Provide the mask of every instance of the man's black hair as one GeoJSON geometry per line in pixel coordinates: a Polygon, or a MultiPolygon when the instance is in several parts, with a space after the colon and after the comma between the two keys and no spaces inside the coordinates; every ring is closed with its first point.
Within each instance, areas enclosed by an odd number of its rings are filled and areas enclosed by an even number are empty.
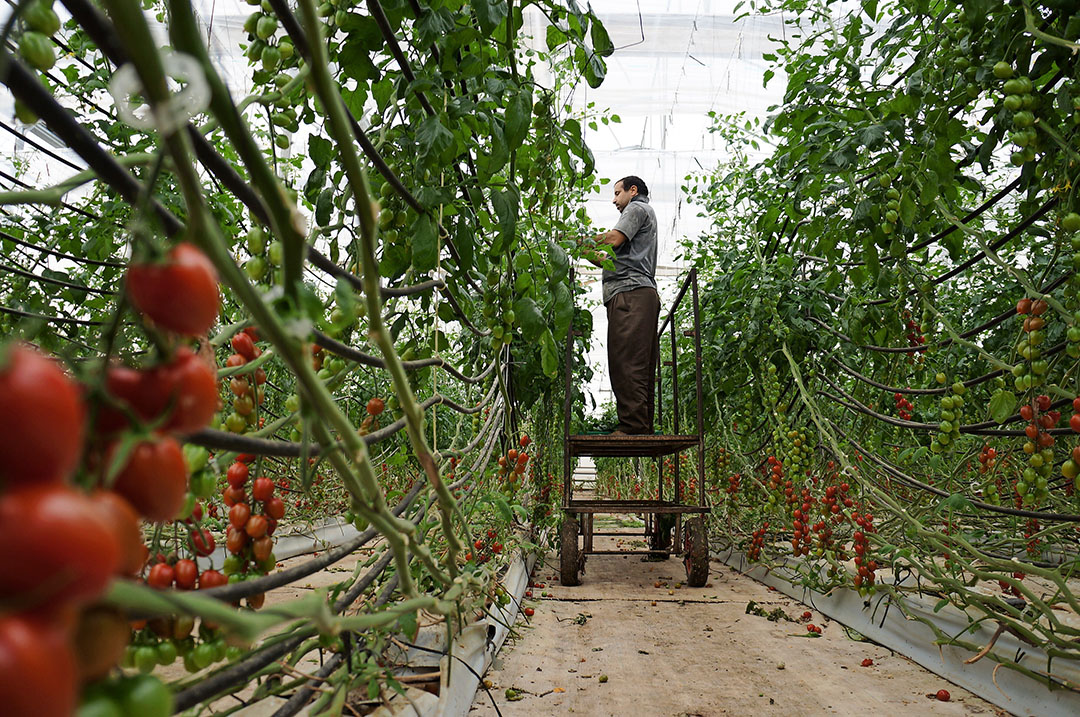
{"type": "Polygon", "coordinates": [[[631,175],[618,180],[618,183],[622,183],[624,191],[629,191],[630,187],[637,187],[638,194],[644,197],[648,197],[648,188],[644,181],[639,177],[631,175]]]}

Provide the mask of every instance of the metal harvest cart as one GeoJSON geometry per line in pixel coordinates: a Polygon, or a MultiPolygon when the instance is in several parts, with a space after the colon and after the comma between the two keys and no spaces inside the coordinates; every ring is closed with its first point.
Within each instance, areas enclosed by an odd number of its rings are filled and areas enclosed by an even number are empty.
{"type": "Polygon", "coordinates": [[[655,338],[658,343],[669,328],[672,351],[671,362],[657,362],[655,425],[662,426],[662,377],[664,365],[671,365],[673,434],[611,436],[607,435],[570,435],[573,321],[567,333],[565,367],[563,520],[560,530],[560,577],[562,585],[577,585],[589,554],[642,554],[664,558],[676,553],[683,556],[689,586],[702,587],[708,579],[709,561],[705,516],[710,510],[705,498],[701,347],[699,327],[699,302],[696,270],[690,270],[655,338]],[[659,476],[661,457],[674,454],[674,496],[665,500],[663,480],[659,480],[656,499],[634,500],[575,498],[571,464],[575,456],[656,458],[659,476]],[[694,338],[696,394],[696,431],[690,434],[680,433],[676,323],[675,314],[690,288],[694,329],[683,334],[694,338]],[[649,541],[649,550],[596,550],[593,545],[594,536],[616,534],[594,532],[592,519],[597,514],[637,514],[646,516],[645,536],[649,541]],[[692,502],[685,502],[681,487],[679,453],[697,447],[697,496],[688,496],[692,502]],[[666,539],[672,516],[675,520],[675,541],[666,539]]]}

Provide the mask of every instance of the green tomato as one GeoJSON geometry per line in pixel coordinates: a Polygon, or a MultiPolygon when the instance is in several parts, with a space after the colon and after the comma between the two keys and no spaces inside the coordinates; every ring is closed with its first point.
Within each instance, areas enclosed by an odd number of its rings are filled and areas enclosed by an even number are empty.
{"type": "Polygon", "coordinates": [[[993,72],[996,78],[1003,80],[1007,80],[1012,78],[1014,74],[1014,69],[1010,63],[1003,61],[998,61],[993,67],[993,72]]]}
{"type": "Polygon", "coordinates": [[[183,447],[183,454],[188,470],[193,473],[199,471],[208,464],[209,456],[208,450],[203,447],[192,444],[185,444],[183,447]]]}
{"type": "Polygon", "coordinates": [[[290,412],[295,412],[299,411],[300,407],[300,400],[298,394],[292,394],[285,400],[285,405],[286,409],[290,412]]]}
{"type": "Polygon", "coordinates": [[[246,234],[246,246],[249,252],[253,255],[258,255],[263,253],[266,248],[266,234],[261,228],[255,227],[246,234]]]}
{"type": "Polygon", "coordinates": [[[76,717],[125,717],[120,705],[113,697],[103,692],[97,692],[84,698],[77,710],[76,717]]]}
{"type": "Polygon", "coordinates": [[[245,650],[238,646],[230,645],[226,647],[225,654],[225,659],[230,662],[234,662],[245,656],[245,650]]]}
{"type": "Polygon", "coordinates": [[[1075,232],[1080,230],[1080,214],[1074,212],[1070,212],[1063,217],[1061,221],[1061,225],[1064,230],[1070,232],[1075,232]]]}
{"type": "Polygon", "coordinates": [[[47,3],[43,0],[37,0],[26,7],[21,17],[29,28],[49,37],[60,29],[61,24],[57,14],[51,7],[51,3],[47,3]]]}
{"type": "Polygon", "coordinates": [[[247,17],[243,25],[243,30],[250,35],[256,35],[257,24],[262,16],[262,12],[255,12],[247,17]]]}
{"type": "Polygon", "coordinates": [[[184,520],[191,516],[196,500],[196,496],[190,491],[185,494],[183,503],[179,513],[175,519],[184,520]]]}
{"type": "Polygon", "coordinates": [[[280,63],[282,58],[280,50],[276,46],[268,45],[263,49],[260,57],[262,69],[268,72],[274,71],[280,63]]]}
{"type": "Polygon", "coordinates": [[[133,717],[137,715],[141,717],[167,717],[173,713],[173,699],[171,691],[157,678],[147,675],[139,675],[120,684],[118,691],[119,700],[125,714],[133,717]]]}
{"type": "Polygon", "coordinates": [[[276,557],[272,551],[266,559],[257,563],[257,566],[260,571],[264,573],[269,573],[275,569],[277,561],[276,557]]]}
{"type": "Polygon", "coordinates": [[[159,664],[164,665],[168,665],[174,662],[178,656],[178,651],[175,644],[169,640],[164,640],[157,646],[158,660],[159,664]]]}
{"type": "Polygon", "coordinates": [[[17,98],[14,103],[15,107],[15,115],[18,120],[24,124],[33,124],[39,120],[32,110],[19,100],[17,98]]]}
{"type": "Polygon", "coordinates": [[[252,256],[244,265],[245,272],[252,281],[259,281],[264,278],[267,272],[268,268],[266,260],[259,256],[252,256]]]}
{"type": "Polygon", "coordinates": [[[270,264],[276,267],[281,265],[283,254],[283,248],[280,241],[272,241],[268,248],[268,257],[270,264]]]}
{"type": "Polygon", "coordinates": [[[203,669],[211,664],[215,661],[216,651],[212,644],[203,642],[196,647],[192,653],[193,662],[197,665],[199,669],[203,669]]]}
{"type": "Polygon", "coordinates": [[[20,55],[33,68],[42,71],[47,71],[54,66],[56,59],[54,50],[50,39],[42,33],[28,30],[21,35],[18,46],[20,55]]]}
{"type": "Polygon", "coordinates": [[[247,423],[244,417],[234,412],[229,414],[226,420],[226,427],[228,431],[235,433],[241,433],[245,430],[247,423]]]}
{"type": "Polygon", "coordinates": [[[278,25],[277,19],[273,16],[263,15],[257,22],[255,34],[258,38],[265,41],[276,32],[278,25]]]}
{"type": "Polygon", "coordinates": [[[134,658],[135,667],[142,673],[149,673],[158,665],[158,653],[155,647],[149,646],[141,646],[136,648],[134,658]]]}

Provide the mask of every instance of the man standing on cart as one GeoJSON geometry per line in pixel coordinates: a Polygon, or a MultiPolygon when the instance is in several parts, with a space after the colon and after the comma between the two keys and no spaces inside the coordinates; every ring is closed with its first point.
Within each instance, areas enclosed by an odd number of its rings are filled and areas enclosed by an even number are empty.
{"type": "MultiPolygon", "coordinates": [[[[613,202],[621,215],[613,229],[595,238],[597,244],[605,244],[614,248],[614,270],[604,269],[602,279],[602,300],[607,310],[608,326],[607,338],[611,384],[617,403],[618,425],[611,435],[653,434],[655,374],[658,351],[656,336],[660,304],[655,279],[658,237],[655,212],[649,203],[648,187],[638,176],[626,176],[615,183],[613,202]]],[[[598,267],[602,263],[594,257],[589,260],[598,267]]]]}

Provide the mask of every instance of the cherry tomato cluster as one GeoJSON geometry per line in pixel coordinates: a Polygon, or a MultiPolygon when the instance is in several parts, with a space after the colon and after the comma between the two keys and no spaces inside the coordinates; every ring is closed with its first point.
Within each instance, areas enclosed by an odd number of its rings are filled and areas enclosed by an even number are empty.
{"type": "MultiPolygon", "coordinates": [[[[926,338],[922,329],[911,316],[910,312],[906,310],[902,313],[905,321],[905,327],[907,331],[906,337],[909,346],[913,349],[924,346],[926,342],[926,338]]],[[[917,353],[922,360],[922,353],[918,350],[905,351],[908,363],[912,363],[917,353]]]]}
{"type": "MultiPolygon", "coordinates": [[[[258,415],[257,407],[264,403],[265,395],[263,386],[267,379],[266,371],[260,367],[251,372],[233,376],[228,384],[233,395],[232,410],[225,419],[225,425],[228,430],[235,433],[243,433],[256,424],[262,422],[258,415]]],[[[262,355],[262,350],[256,343],[258,336],[255,328],[249,327],[231,337],[231,343],[234,353],[226,358],[225,367],[232,369],[242,367],[262,355]]]]}
{"type": "MultiPolygon", "coordinates": [[[[1003,580],[999,580],[999,586],[1002,592],[1006,593],[1010,593],[1016,597],[1020,597],[1022,594],[1018,587],[1016,587],[1003,580]]],[[[1012,573],[1013,578],[1019,581],[1023,581],[1026,576],[1025,572],[1017,571],[1012,573]]]]}
{"type": "Polygon", "coordinates": [[[904,420],[911,420],[912,415],[913,405],[903,394],[896,392],[894,396],[898,417],[904,420]]]}
{"type": "Polygon", "coordinates": [[[498,540],[498,532],[493,529],[489,529],[486,533],[486,537],[477,538],[473,544],[473,550],[465,554],[465,561],[475,561],[478,565],[483,564],[497,555],[502,553],[504,545],[498,540]]]}
{"type": "Polygon", "coordinates": [[[728,485],[725,490],[730,495],[734,497],[740,489],[741,485],[741,474],[737,473],[730,476],[728,480],[728,485]]]}
{"type": "Polygon", "coordinates": [[[1048,495],[1048,478],[1053,474],[1055,438],[1049,432],[1059,421],[1061,416],[1060,411],[1050,411],[1051,401],[1048,395],[1039,395],[1030,403],[1020,407],[1020,416],[1029,423],[1025,428],[1025,433],[1028,439],[1023,448],[1028,457],[1028,466],[1024,469],[1016,486],[1016,492],[1024,506],[1042,502],[1048,495]]]}
{"type": "Polygon", "coordinates": [[[816,499],[812,497],[808,488],[802,488],[799,497],[795,496],[794,490],[790,485],[791,481],[787,481],[785,492],[788,504],[796,506],[792,512],[794,531],[791,541],[793,556],[808,555],[810,551],[810,512],[816,499]]]}
{"type": "MultiPolygon", "coordinates": [[[[110,466],[116,473],[109,487],[100,487],[89,495],[72,483],[85,449],[88,433],[88,412],[83,390],[57,363],[25,345],[9,345],[0,370],[0,413],[6,418],[0,431],[0,476],[5,490],[0,496],[0,550],[8,562],[0,576],[0,603],[11,608],[0,615],[0,670],[6,675],[0,684],[0,702],[16,713],[65,714],[73,711],[80,686],[104,678],[122,657],[131,629],[118,612],[93,605],[114,575],[135,575],[142,569],[146,552],[139,525],[140,515],[154,522],[173,518],[183,505],[187,483],[186,468],[178,442],[169,435],[151,433],[125,444],[115,436],[126,421],[111,414],[120,400],[98,412],[104,423],[90,438],[87,480],[108,485],[110,466]],[[45,691],[33,690],[35,679],[51,683],[45,691]]],[[[116,385],[117,376],[129,380],[124,385],[148,385],[159,390],[151,394],[130,393],[136,401],[125,408],[137,420],[146,419],[160,431],[195,431],[214,413],[196,400],[188,401],[187,385],[200,385],[203,374],[200,361],[184,349],[178,351],[175,360],[144,372],[112,367],[103,383],[116,385]]]]}
{"type": "Polygon", "coordinates": [[[498,458],[498,476],[501,481],[505,481],[505,487],[509,490],[515,490],[524,480],[524,474],[530,457],[524,450],[530,443],[529,435],[523,435],[519,440],[520,451],[516,448],[510,448],[505,455],[498,458]]]}
{"type": "Polygon", "coordinates": [[[854,512],[854,520],[859,529],[853,533],[853,549],[855,553],[854,561],[857,568],[857,573],[853,580],[854,586],[862,593],[865,588],[872,588],[875,582],[875,573],[878,566],[875,560],[868,557],[870,547],[867,535],[876,532],[873,525],[873,517],[870,513],[861,514],[854,512]]]}
{"type": "Polygon", "coordinates": [[[806,625],[807,632],[815,636],[823,634],[821,628],[811,623],[806,625]]]}
{"type": "MultiPolygon", "coordinates": [[[[274,568],[276,561],[273,551],[273,533],[285,512],[285,502],[275,494],[275,483],[265,475],[250,480],[253,455],[243,454],[227,469],[226,477],[228,485],[223,490],[223,499],[229,510],[229,526],[226,532],[226,546],[230,554],[224,566],[224,571],[230,581],[241,581],[250,573],[265,574],[274,568]]],[[[248,606],[258,609],[263,604],[264,594],[259,594],[247,598],[248,606]]]]}
{"type": "Polygon", "coordinates": [[[366,415],[362,422],[358,432],[361,436],[369,434],[374,429],[378,429],[378,417],[385,409],[385,403],[383,399],[378,397],[372,397],[366,404],[366,415]]]}
{"type": "MultiPolygon", "coordinates": [[[[139,516],[154,522],[174,519],[184,506],[187,489],[187,465],[175,434],[185,435],[207,426],[217,408],[217,385],[214,369],[168,333],[203,337],[217,318],[219,300],[216,271],[195,246],[183,243],[172,248],[160,261],[130,263],[124,281],[132,304],[157,331],[167,359],[143,370],[114,365],[85,390],[53,360],[22,344],[9,344],[0,355],[0,527],[0,552],[7,562],[0,579],[0,702],[12,714],[73,714],[80,688],[103,679],[122,657],[130,637],[130,627],[117,611],[94,604],[115,575],[138,575],[147,555],[139,524],[139,516]],[[83,486],[96,486],[91,495],[75,485],[76,476],[83,486]]],[[[100,698],[131,707],[148,693],[164,698],[165,713],[170,712],[168,690],[156,680],[114,682],[95,691],[100,698]]]]}
{"type": "Polygon", "coordinates": [[[762,527],[755,531],[752,535],[750,546],[747,550],[747,558],[751,561],[757,560],[760,556],[764,543],[765,536],[769,526],[769,522],[764,522],[762,527]]]}
{"type": "Polygon", "coordinates": [[[1028,556],[1032,558],[1037,559],[1041,557],[1041,541],[1039,535],[1041,528],[1040,524],[1037,518],[1030,518],[1026,521],[1023,535],[1026,540],[1025,546],[1028,556]]]}

